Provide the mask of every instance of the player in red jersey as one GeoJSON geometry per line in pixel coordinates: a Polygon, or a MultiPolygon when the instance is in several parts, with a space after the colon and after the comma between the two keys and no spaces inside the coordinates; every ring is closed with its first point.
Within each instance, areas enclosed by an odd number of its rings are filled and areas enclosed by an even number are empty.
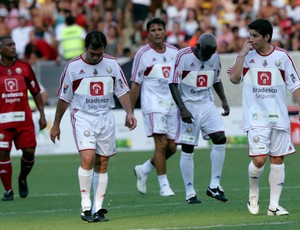
{"type": "Polygon", "coordinates": [[[31,67],[28,63],[18,60],[17,56],[15,43],[10,36],[2,36],[0,39],[0,53],[1,57],[0,62],[0,145],[0,177],[5,190],[2,201],[8,201],[13,200],[14,196],[12,185],[12,166],[10,156],[12,146],[12,142],[14,142],[16,149],[22,149],[21,168],[18,179],[19,189],[19,195],[23,198],[27,197],[28,193],[27,177],[33,167],[35,159],[35,154],[36,142],[34,126],[32,118],[32,113],[28,101],[27,91],[29,90],[33,97],[40,115],[39,123],[40,129],[44,129],[46,126],[46,121],[44,111],[44,104],[40,92],[40,88],[34,73],[31,67]]]}

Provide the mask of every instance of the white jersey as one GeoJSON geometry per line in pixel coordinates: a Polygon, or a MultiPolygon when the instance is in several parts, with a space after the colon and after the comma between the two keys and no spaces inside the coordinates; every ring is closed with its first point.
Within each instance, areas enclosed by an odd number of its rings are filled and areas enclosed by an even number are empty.
{"type": "Polygon", "coordinates": [[[114,102],[113,93],[118,97],[123,95],[129,91],[128,84],[119,64],[115,58],[104,53],[102,60],[98,64],[92,65],[87,63],[79,56],[69,61],[66,66],[61,76],[58,97],[63,100],[70,103],[70,109],[80,110],[87,113],[97,114],[106,112],[107,111],[114,107],[114,102]]]}
{"type": "Polygon", "coordinates": [[[221,81],[220,78],[221,63],[218,53],[214,53],[209,60],[202,63],[196,56],[193,52],[191,47],[187,47],[180,50],[177,54],[171,70],[171,73],[168,82],[171,83],[177,83],[179,91],[181,95],[183,102],[187,102],[187,101],[203,103],[214,100],[214,96],[212,88],[213,84],[221,81]]]}
{"type": "Polygon", "coordinates": [[[168,84],[168,79],[170,72],[171,66],[177,52],[177,48],[166,43],[166,50],[164,53],[160,53],[151,48],[149,44],[146,45],[137,51],[133,63],[131,80],[141,85],[141,108],[143,113],[150,113],[157,112],[165,114],[176,114],[176,105],[172,97],[168,84]]]}
{"type": "Polygon", "coordinates": [[[283,49],[275,47],[272,53],[266,56],[261,55],[254,50],[250,51],[246,57],[243,66],[243,74],[242,78],[243,82],[243,108],[244,130],[247,131],[254,127],[268,127],[290,131],[290,121],[285,98],[286,98],[287,89],[291,92],[300,87],[300,79],[293,62],[288,53],[283,49]]]}

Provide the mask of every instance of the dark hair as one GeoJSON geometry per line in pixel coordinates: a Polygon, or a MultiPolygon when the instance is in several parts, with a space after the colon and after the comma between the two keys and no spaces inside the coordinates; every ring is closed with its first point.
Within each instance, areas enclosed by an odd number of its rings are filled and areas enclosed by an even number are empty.
{"type": "Polygon", "coordinates": [[[5,36],[0,36],[0,46],[2,49],[3,45],[4,40],[8,39],[12,39],[13,38],[9,35],[3,35],[5,36]]]}
{"type": "Polygon", "coordinates": [[[90,47],[94,49],[97,49],[101,47],[105,48],[107,44],[107,41],[105,36],[102,32],[94,30],[88,33],[85,39],[85,48],[88,49],[90,47]]]}
{"type": "Polygon", "coordinates": [[[256,19],[248,25],[248,28],[256,31],[264,37],[268,34],[270,35],[270,37],[268,41],[270,43],[272,38],[273,30],[273,28],[271,24],[268,20],[264,19],[256,19]]]}
{"type": "Polygon", "coordinates": [[[146,26],[148,33],[152,24],[157,24],[162,25],[164,29],[166,29],[166,25],[165,21],[160,18],[156,17],[149,19],[149,21],[148,21],[146,26]]]}
{"type": "Polygon", "coordinates": [[[74,17],[71,15],[70,15],[65,18],[65,22],[67,25],[71,25],[75,24],[75,19],[76,21],[75,17],[74,17]]]}

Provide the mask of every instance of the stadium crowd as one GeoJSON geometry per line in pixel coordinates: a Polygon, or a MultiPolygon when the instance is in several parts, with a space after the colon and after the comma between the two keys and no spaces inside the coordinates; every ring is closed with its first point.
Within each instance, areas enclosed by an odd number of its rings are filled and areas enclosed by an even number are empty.
{"type": "Polygon", "coordinates": [[[270,20],[274,28],[273,43],[290,51],[300,50],[300,0],[294,0],[165,0],[161,1],[155,0],[47,0],[7,0],[0,3],[0,36],[11,34],[16,43],[19,57],[33,63],[39,60],[57,60],[64,58],[63,31],[67,24],[67,18],[71,16],[77,25],[82,28],[80,38],[84,37],[87,32],[94,30],[100,30],[107,36],[108,44],[105,52],[117,57],[125,57],[132,56],[138,47],[147,42],[147,33],[145,29],[145,24],[148,18],[155,15],[166,21],[168,31],[166,41],[180,48],[194,45],[201,34],[205,32],[211,32],[217,37],[218,53],[230,53],[240,51],[244,40],[248,37],[247,24],[257,18],[264,18],[270,20]]]}

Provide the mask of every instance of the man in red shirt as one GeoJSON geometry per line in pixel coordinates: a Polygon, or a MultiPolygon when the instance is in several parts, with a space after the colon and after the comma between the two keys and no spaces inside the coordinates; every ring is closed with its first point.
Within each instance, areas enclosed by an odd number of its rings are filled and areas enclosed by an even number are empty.
{"type": "Polygon", "coordinates": [[[8,201],[13,200],[14,196],[12,185],[12,166],[10,156],[12,146],[12,142],[14,142],[16,149],[22,149],[21,168],[18,180],[20,197],[25,198],[28,194],[27,177],[31,170],[34,164],[36,143],[35,133],[31,110],[28,101],[27,91],[29,90],[33,97],[40,114],[39,125],[41,130],[46,127],[46,121],[44,111],[44,104],[40,92],[40,88],[34,73],[32,69],[28,63],[18,60],[16,50],[15,43],[10,36],[1,36],[0,39],[0,98],[0,177],[5,190],[2,201],[8,201]]]}

